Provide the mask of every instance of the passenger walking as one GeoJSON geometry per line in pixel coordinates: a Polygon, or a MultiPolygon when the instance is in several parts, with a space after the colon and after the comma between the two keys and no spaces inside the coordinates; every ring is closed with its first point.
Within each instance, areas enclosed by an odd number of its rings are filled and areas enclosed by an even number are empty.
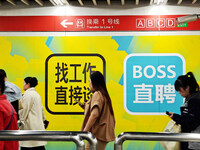
{"type": "MultiPolygon", "coordinates": [[[[0,74],[2,74],[4,78],[5,84],[5,89],[4,93],[7,97],[7,98],[11,104],[12,104],[14,108],[17,113],[17,117],[18,115],[18,111],[19,105],[18,107],[19,99],[21,99],[22,95],[21,97],[21,89],[19,87],[12,83],[8,81],[7,75],[5,71],[6,70],[0,69],[0,74]]],[[[18,118],[19,120],[19,117],[18,118]]]]}
{"type": "MultiPolygon", "coordinates": [[[[17,123],[17,114],[10,102],[7,99],[6,95],[3,95],[5,88],[5,84],[4,77],[1,73],[0,76],[0,130],[18,130],[17,123]]],[[[19,149],[19,145],[18,141],[0,141],[0,150],[17,150],[19,149]]]]}
{"type": "MultiPolygon", "coordinates": [[[[90,132],[97,138],[98,142],[98,150],[105,150],[107,143],[111,141],[115,140],[115,135],[114,131],[115,127],[115,121],[114,114],[110,97],[107,90],[105,82],[104,77],[99,71],[96,71],[91,74],[89,81],[89,85],[93,94],[91,98],[88,102],[81,106],[80,104],[80,106],[85,109],[84,115],[84,119],[81,130],[84,131],[88,131],[90,132]]],[[[86,144],[86,149],[89,150],[89,143],[86,144]]]]}
{"type": "MultiPolygon", "coordinates": [[[[179,76],[175,82],[175,88],[179,93],[182,97],[186,98],[184,103],[181,107],[181,115],[169,112],[170,115],[169,115],[176,123],[181,125],[181,132],[186,133],[200,133],[200,95],[199,86],[192,72],[189,72],[185,75],[183,75],[179,76]]],[[[196,142],[192,142],[186,143],[188,142],[182,142],[181,145],[181,150],[200,150],[200,143],[196,142]]]]}
{"type": "MultiPolygon", "coordinates": [[[[38,83],[38,80],[34,77],[27,77],[24,79],[23,90],[25,91],[22,97],[21,101],[22,109],[19,110],[19,116],[21,124],[22,125],[18,128],[21,130],[45,130],[43,122],[45,119],[44,111],[43,107],[41,103],[41,98],[40,96],[35,89],[35,85],[36,87],[38,83]]],[[[47,142],[43,141],[20,141],[21,150],[45,150],[44,144],[45,146],[47,142]]]]}

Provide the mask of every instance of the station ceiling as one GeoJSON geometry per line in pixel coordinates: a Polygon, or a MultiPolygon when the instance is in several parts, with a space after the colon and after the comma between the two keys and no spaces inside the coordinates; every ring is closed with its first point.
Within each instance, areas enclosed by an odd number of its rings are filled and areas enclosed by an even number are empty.
{"type": "Polygon", "coordinates": [[[1,0],[0,2],[0,6],[10,5],[11,6],[16,7],[24,5],[24,6],[31,7],[42,7],[49,6],[66,5],[85,6],[90,6],[94,7],[97,6],[101,6],[105,7],[110,6],[112,7],[113,4],[117,4],[123,7],[128,5],[129,6],[136,7],[152,5],[157,5],[162,4],[166,5],[185,6],[190,6],[200,7],[200,0],[1,0]]]}

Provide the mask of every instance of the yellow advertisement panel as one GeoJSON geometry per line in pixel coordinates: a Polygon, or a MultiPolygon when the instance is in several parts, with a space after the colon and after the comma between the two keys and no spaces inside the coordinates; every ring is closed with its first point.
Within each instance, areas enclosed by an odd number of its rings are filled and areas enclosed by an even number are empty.
{"type": "Polygon", "coordinates": [[[105,60],[101,55],[97,54],[83,54],[53,54],[48,57],[46,61],[46,82],[45,89],[46,97],[45,102],[47,111],[52,114],[63,114],[73,115],[84,114],[83,109],[79,105],[79,103],[82,104],[90,99],[92,93],[89,86],[89,78],[92,72],[97,71],[101,71],[106,77],[105,70],[105,60]]]}
{"type": "MultiPolygon", "coordinates": [[[[98,70],[103,73],[106,78],[106,85],[111,98],[116,120],[115,133],[116,136],[123,132],[162,132],[166,126],[170,119],[164,112],[165,110],[180,113],[179,107],[183,103],[183,99],[178,96],[180,96],[173,88],[173,83],[179,75],[192,70],[198,82],[200,82],[199,60],[200,56],[199,50],[200,44],[200,35],[195,35],[191,36],[187,35],[179,36],[172,35],[170,36],[87,36],[47,37],[20,37],[16,36],[4,37],[0,37],[0,48],[1,52],[0,59],[0,67],[6,70],[9,81],[14,83],[22,89],[25,76],[32,76],[37,77],[39,83],[36,89],[40,95],[45,109],[45,114],[49,123],[48,130],[80,131],[83,119],[83,111],[74,99],[81,102],[87,101],[90,95],[88,80],[91,72],[98,70]],[[135,96],[135,91],[139,91],[144,88],[152,93],[152,98],[148,97],[149,103],[141,103],[141,98],[135,96]],[[165,96],[161,97],[156,97],[156,90],[163,88],[165,96]],[[139,72],[133,76],[129,75],[133,69],[139,72]],[[129,90],[126,98],[125,84],[129,90]],[[164,88],[171,89],[168,94],[164,88]],[[147,108],[145,113],[141,108],[147,108]],[[128,95],[133,96],[130,101],[128,95]],[[156,109],[151,110],[151,106],[156,109]]],[[[156,150],[163,149],[158,142],[128,141],[123,144],[123,149],[131,150],[132,149],[156,150]]],[[[49,142],[46,146],[46,150],[53,150],[76,149],[75,143],[70,142],[49,142]]],[[[110,142],[105,149],[110,150],[114,148],[114,143],[110,142]]]]}

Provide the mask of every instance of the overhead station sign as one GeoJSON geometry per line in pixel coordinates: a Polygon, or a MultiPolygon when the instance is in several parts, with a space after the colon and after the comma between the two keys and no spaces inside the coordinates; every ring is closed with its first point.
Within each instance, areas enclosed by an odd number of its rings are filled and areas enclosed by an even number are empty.
{"type": "Polygon", "coordinates": [[[131,114],[148,115],[159,114],[163,114],[167,111],[178,113],[180,112],[179,108],[183,103],[183,98],[175,91],[174,84],[175,81],[179,75],[185,74],[185,60],[181,55],[177,54],[129,54],[124,61],[124,106],[126,111],[131,114]]]}
{"type": "Polygon", "coordinates": [[[184,15],[126,15],[121,15],[119,16],[0,16],[0,32],[9,31],[20,31],[43,32],[53,32],[60,31],[64,32],[65,31],[69,32],[78,31],[135,31],[175,31],[186,30],[190,31],[195,30],[200,30],[200,19],[194,22],[186,23],[188,24],[183,26],[181,25],[177,25],[176,18],[184,15]]]}

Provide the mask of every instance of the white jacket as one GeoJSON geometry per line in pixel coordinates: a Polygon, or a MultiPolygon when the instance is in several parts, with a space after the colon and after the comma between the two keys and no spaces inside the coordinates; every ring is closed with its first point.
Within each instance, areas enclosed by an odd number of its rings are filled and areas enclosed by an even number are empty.
{"type": "MultiPolygon", "coordinates": [[[[44,111],[43,107],[41,103],[41,99],[40,95],[36,92],[35,88],[28,88],[24,93],[21,100],[22,108],[23,109],[19,110],[19,114],[20,122],[23,124],[18,128],[21,130],[45,130],[43,122],[46,118],[45,119],[44,111]]],[[[33,147],[42,146],[46,144],[46,142],[44,141],[20,141],[19,144],[23,147],[33,147]]]]}

